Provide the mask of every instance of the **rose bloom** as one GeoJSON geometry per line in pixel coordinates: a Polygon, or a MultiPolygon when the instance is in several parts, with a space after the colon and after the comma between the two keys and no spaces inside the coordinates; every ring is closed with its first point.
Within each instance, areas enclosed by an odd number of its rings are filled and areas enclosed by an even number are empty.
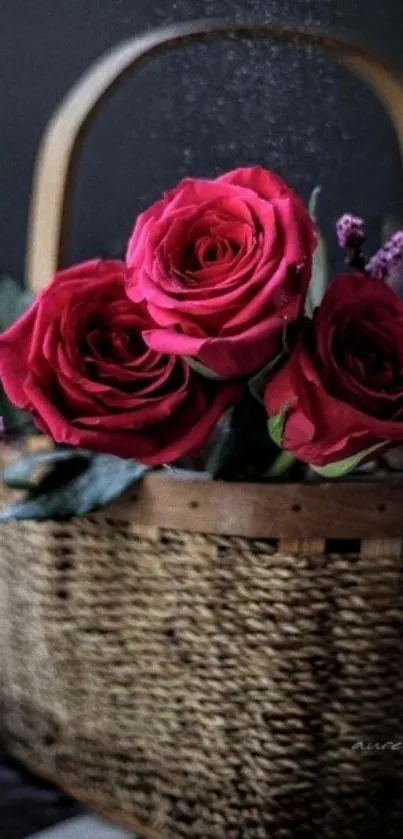
{"type": "Polygon", "coordinates": [[[132,303],[125,294],[126,266],[118,261],[93,260],[58,273],[50,285],[16,323],[0,336],[0,375],[7,395],[19,407],[32,413],[39,428],[53,437],[56,442],[135,459],[150,465],[172,461],[202,446],[224,411],[237,400],[241,389],[233,384],[217,384],[198,375],[182,359],[150,349],[142,340],[142,331],[152,327],[145,305],[132,303]]]}
{"type": "Polygon", "coordinates": [[[382,281],[359,274],[339,276],[327,291],[313,321],[307,321],[289,361],[269,381],[265,394],[265,402],[270,418],[283,413],[284,419],[282,446],[290,451],[299,459],[315,466],[322,466],[341,461],[379,444],[380,448],[403,439],[403,302],[382,281]]]}
{"type": "Polygon", "coordinates": [[[302,200],[280,177],[262,168],[254,167],[235,170],[214,180],[186,179],[138,218],[127,250],[127,264],[134,269],[127,284],[128,295],[135,303],[145,298],[151,316],[157,325],[144,334],[147,344],[158,351],[191,357],[222,377],[234,377],[258,371],[281,351],[284,325],[302,316],[312,268],[312,254],[316,245],[315,229],[302,200]]]}

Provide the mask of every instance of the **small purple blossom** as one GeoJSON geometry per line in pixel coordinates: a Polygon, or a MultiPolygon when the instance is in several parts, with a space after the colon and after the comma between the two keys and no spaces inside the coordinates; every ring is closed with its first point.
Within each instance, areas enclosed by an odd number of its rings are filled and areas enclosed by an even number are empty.
{"type": "Polygon", "coordinates": [[[397,231],[392,237],[372,258],[366,266],[366,270],[372,277],[385,280],[393,270],[399,267],[403,262],[403,231],[397,231]]]}
{"type": "Polygon", "coordinates": [[[336,229],[339,246],[343,248],[356,248],[361,245],[365,238],[365,228],[363,219],[349,214],[345,214],[337,221],[336,229]]]}
{"type": "Polygon", "coordinates": [[[389,268],[388,263],[386,252],[384,248],[382,248],[374,255],[368,263],[366,267],[366,271],[372,278],[378,279],[385,280],[387,276],[389,268]]]}
{"type": "Polygon", "coordinates": [[[385,250],[387,251],[387,257],[389,265],[393,268],[399,266],[403,261],[403,231],[398,231],[389,241],[385,246],[385,250]]]}

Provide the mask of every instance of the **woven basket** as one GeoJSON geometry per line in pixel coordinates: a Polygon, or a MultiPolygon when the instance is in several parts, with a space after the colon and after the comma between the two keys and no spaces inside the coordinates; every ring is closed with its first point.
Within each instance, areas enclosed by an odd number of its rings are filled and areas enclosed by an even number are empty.
{"type": "MultiPolygon", "coordinates": [[[[189,482],[151,474],[145,481],[138,499],[126,498],[102,513],[64,523],[10,523],[2,526],[0,543],[1,595],[0,612],[2,729],[12,753],[99,812],[151,839],[401,839],[403,832],[403,639],[403,489],[391,482],[278,486],[189,482]]],[[[51,123],[39,156],[32,207],[28,270],[31,287],[39,291],[58,265],[66,212],[66,188],[79,138],[99,101],[128,68],[170,47],[214,36],[268,37],[317,45],[342,58],[372,84],[393,116],[403,148],[403,83],[395,72],[363,50],[334,37],[266,26],[215,23],[186,24],[134,39],[108,54],[74,89],[51,123]]]]}

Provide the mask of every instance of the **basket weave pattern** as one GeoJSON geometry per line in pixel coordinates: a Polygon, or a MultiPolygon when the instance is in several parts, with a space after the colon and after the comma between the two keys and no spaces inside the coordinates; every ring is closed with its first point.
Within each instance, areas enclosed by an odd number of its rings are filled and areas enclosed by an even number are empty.
{"type": "Polygon", "coordinates": [[[135,525],[116,509],[112,517],[102,514],[69,523],[19,523],[2,527],[1,634],[3,645],[3,695],[8,744],[19,757],[109,815],[119,810],[119,820],[133,827],[145,824],[142,835],[189,839],[261,839],[401,837],[403,824],[403,751],[389,748],[363,752],[353,744],[398,741],[403,729],[403,572],[399,549],[391,556],[371,556],[371,551],[342,555],[286,555],[271,542],[179,532],[135,525]]]}

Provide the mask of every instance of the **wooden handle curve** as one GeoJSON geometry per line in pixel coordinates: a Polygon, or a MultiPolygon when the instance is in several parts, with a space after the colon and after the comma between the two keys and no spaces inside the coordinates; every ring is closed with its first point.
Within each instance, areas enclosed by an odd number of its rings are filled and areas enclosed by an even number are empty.
{"type": "Polygon", "coordinates": [[[352,43],[342,36],[274,24],[242,23],[212,20],[178,24],[154,30],[122,43],[110,51],[89,68],[64,99],[49,122],[39,150],[35,168],[29,220],[26,271],[27,286],[36,293],[44,288],[60,265],[68,219],[71,181],[81,142],[100,105],[126,73],[154,57],[182,45],[213,38],[258,38],[318,47],[340,59],[368,84],[382,101],[394,124],[403,158],[403,77],[397,69],[362,46],[352,43]]]}

